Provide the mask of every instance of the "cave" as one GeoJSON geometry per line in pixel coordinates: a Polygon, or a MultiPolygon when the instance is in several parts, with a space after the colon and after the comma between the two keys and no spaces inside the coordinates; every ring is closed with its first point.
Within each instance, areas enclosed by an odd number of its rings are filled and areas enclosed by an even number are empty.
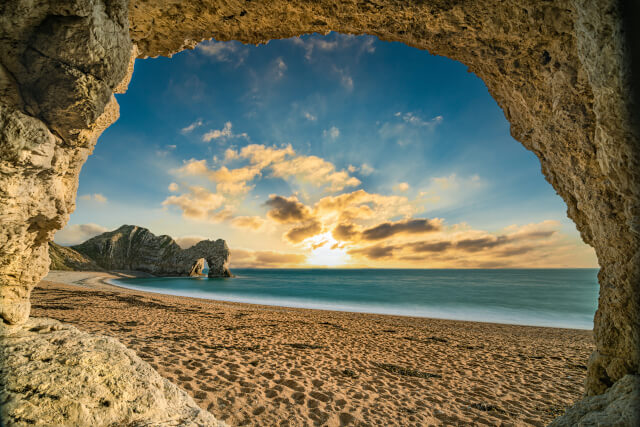
{"type": "Polygon", "coordinates": [[[254,44],[311,33],[369,34],[386,41],[396,41],[462,62],[483,81],[511,124],[511,135],[539,157],[544,176],[566,203],[568,216],[574,221],[584,241],[595,248],[601,269],[599,305],[594,321],[595,350],[589,361],[585,387],[589,396],[601,395],[620,381],[639,381],[640,363],[640,132],[638,124],[638,83],[632,79],[639,63],[631,42],[640,39],[632,26],[634,7],[615,0],[563,0],[552,2],[525,0],[463,2],[451,0],[393,2],[388,0],[252,1],[195,0],[187,2],[124,0],[42,1],[35,6],[25,0],[9,0],[0,5],[0,154],[0,219],[0,313],[5,325],[20,325],[28,321],[30,291],[49,270],[48,243],[66,223],[75,206],[79,171],[102,131],[118,118],[118,106],[113,94],[125,92],[136,58],[168,56],[210,38],[254,44]]]}

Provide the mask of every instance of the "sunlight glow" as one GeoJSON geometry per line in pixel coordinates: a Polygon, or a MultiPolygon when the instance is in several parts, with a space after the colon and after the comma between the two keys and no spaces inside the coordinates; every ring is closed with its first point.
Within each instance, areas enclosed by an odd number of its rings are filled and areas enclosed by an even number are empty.
{"type": "Polygon", "coordinates": [[[343,265],[350,261],[350,257],[347,253],[345,248],[340,246],[340,243],[334,239],[330,232],[326,232],[315,236],[307,240],[307,246],[311,251],[311,253],[307,260],[308,264],[316,266],[336,266],[343,265]]]}

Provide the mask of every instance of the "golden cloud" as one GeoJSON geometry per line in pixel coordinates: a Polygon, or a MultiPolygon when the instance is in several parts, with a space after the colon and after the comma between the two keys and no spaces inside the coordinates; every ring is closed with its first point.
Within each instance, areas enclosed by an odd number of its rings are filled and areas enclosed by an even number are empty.
{"type": "Polygon", "coordinates": [[[309,208],[303,204],[294,196],[287,198],[276,195],[270,195],[268,201],[264,204],[272,208],[267,214],[268,217],[274,221],[280,223],[289,223],[306,221],[313,218],[312,214],[309,208]]]}
{"type": "Polygon", "coordinates": [[[255,230],[253,231],[260,230],[265,224],[265,220],[258,216],[239,216],[231,219],[231,225],[237,228],[255,230]]]}
{"type": "Polygon", "coordinates": [[[546,221],[542,223],[507,227],[506,233],[494,235],[483,231],[459,227],[451,227],[454,233],[446,234],[444,230],[440,230],[438,239],[398,243],[383,242],[373,245],[362,247],[357,246],[358,239],[362,234],[358,231],[354,231],[352,224],[342,224],[334,229],[334,236],[349,237],[350,241],[356,241],[356,245],[347,252],[357,258],[396,263],[406,262],[427,264],[429,266],[446,266],[488,268],[528,265],[535,259],[549,263],[550,251],[561,256],[567,251],[566,246],[558,243],[558,231],[549,228],[560,224],[554,222],[546,221]]]}
{"type": "Polygon", "coordinates": [[[337,171],[334,164],[316,156],[297,155],[290,145],[280,148],[255,144],[251,144],[242,148],[239,152],[232,149],[226,149],[224,158],[225,162],[241,159],[247,160],[250,165],[232,169],[223,166],[216,170],[209,169],[205,160],[190,159],[180,168],[176,170],[179,174],[195,176],[203,176],[218,184],[217,191],[222,193],[235,194],[247,193],[251,188],[248,183],[261,175],[266,168],[271,170],[271,177],[286,179],[296,178],[300,182],[310,183],[318,187],[327,187],[332,191],[339,191],[345,188],[359,185],[360,181],[343,170],[337,171]]]}
{"type": "Polygon", "coordinates": [[[289,253],[273,251],[255,251],[251,250],[231,249],[231,255],[232,265],[236,268],[276,268],[297,267],[305,264],[307,256],[303,254],[289,253]]]}
{"type": "Polygon", "coordinates": [[[304,240],[322,232],[323,231],[322,224],[315,220],[314,220],[302,225],[294,227],[285,234],[285,238],[292,243],[296,244],[301,242],[304,240]]]}
{"type": "Polygon", "coordinates": [[[161,205],[166,206],[175,206],[182,210],[182,213],[185,218],[215,222],[219,222],[229,218],[232,212],[228,209],[219,209],[223,206],[225,199],[222,195],[211,192],[205,188],[200,186],[191,186],[188,193],[177,196],[173,195],[166,198],[161,205]]]}

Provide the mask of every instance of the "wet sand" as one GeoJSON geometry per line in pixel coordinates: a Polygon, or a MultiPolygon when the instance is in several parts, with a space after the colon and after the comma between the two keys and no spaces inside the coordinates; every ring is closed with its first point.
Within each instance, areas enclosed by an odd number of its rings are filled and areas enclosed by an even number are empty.
{"type": "Polygon", "coordinates": [[[582,396],[587,359],[593,348],[591,331],[520,326],[263,306],[169,296],[125,289],[108,284],[106,273],[52,272],[32,293],[32,315],[49,317],[73,324],[83,330],[117,338],[169,379],[187,391],[200,405],[231,425],[290,426],[322,425],[421,426],[493,425],[498,426],[544,426],[582,396]]]}

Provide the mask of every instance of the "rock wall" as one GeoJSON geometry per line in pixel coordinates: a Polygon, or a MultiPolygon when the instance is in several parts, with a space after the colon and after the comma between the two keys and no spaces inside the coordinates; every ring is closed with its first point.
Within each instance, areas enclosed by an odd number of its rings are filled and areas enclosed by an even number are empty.
{"type": "Polygon", "coordinates": [[[549,3],[536,0],[478,0],[470,3],[458,0],[408,1],[380,0],[195,0],[184,2],[165,0],[80,0],[72,2],[5,0],[0,6],[0,247],[0,315],[7,323],[25,322],[29,311],[29,291],[47,271],[46,245],[54,231],[63,227],[73,209],[79,170],[100,132],[117,118],[117,106],[111,93],[125,86],[132,64],[129,58],[172,54],[209,38],[256,43],[313,32],[337,31],[352,34],[372,34],[384,40],[398,41],[461,61],[483,80],[511,123],[511,135],[539,157],[544,176],[567,203],[569,217],[574,220],[584,240],[595,248],[602,269],[599,276],[601,289],[594,330],[597,348],[589,363],[587,393],[600,394],[625,375],[640,373],[640,151],[636,100],[630,94],[639,92],[632,78],[632,47],[622,22],[633,22],[620,11],[627,2],[615,0],[557,0],[549,3]]]}
{"type": "Polygon", "coordinates": [[[12,0],[0,2],[0,317],[7,323],[20,323],[26,320],[30,311],[29,297],[31,290],[47,272],[49,264],[47,249],[55,231],[64,226],[75,207],[75,198],[80,170],[101,132],[118,118],[118,106],[113,95],[121,81],[126,81],[132,54],[132,45],[128,32],[128,5],[127,1],[91,0],[68,2],[24,0],[12,0]]]}
{"type": "Polygon", "coordinates": [[[215,241],[204,240],[187,249],[183,249],[168,235],[156,236],[146,228],[129,225],[124,225],[116,230],[98,235],[79,245],[73,246],[72,249],[92,260],[102,268],[106,270],[116,270],[139,271],[158,276],[182,276],[199,275],[203,270],[205,259],[209,266],[208,277],[232,277],[229,268],[230,254],[229,249],[225,241],[221,239],[215,241]]]}

